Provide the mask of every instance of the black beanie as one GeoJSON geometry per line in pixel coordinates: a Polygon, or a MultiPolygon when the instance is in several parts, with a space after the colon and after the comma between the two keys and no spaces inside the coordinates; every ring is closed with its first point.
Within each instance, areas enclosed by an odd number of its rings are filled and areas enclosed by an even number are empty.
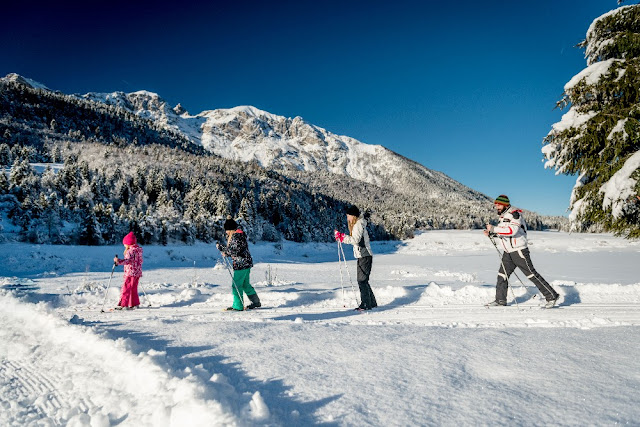
{"type": "Polygon", "coordinates": [[[358,208],[354,205],[352,205],[346,210],[346,214],[358,217],[360,216],[360,212],[358,208]]]}
{"type": "Polygon", "coordinates": [[[224,224],[224,230],[226,231],[233,230],[237,230],[238,226],[238,224],[230,217],[232,216],[228,216],[227,219],[224,224]]]}

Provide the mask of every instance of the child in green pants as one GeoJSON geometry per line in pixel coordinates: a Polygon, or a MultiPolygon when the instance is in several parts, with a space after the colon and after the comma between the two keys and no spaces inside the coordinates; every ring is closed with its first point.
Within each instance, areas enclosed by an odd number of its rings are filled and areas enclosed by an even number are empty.
{"type": "Polygon", "coordinates": [[[245,308],[243,302],[243,293],[246,293],[251,303],[246,309],[252,309],[261,307],[261,303],[256,292],[250,283],[250,270],[253,265],[252,257],[249,251],[246,236],[235,221],[229,217],[225,222],[224,227],[226,233],[228,237],[226,246],[218,244],[217,247],[221,252],[223,256],[231,256],[233,263],[233,271],[234,269],[232,288],[234,298],[233,305],[226,310],[243,311],[245,308]]]}

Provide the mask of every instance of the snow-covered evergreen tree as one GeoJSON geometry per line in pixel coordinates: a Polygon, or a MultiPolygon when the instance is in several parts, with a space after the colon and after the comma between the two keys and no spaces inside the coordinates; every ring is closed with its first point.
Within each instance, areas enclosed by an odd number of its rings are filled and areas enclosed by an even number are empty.
{"type": "Polygon", "coordinates": [[[12,156],[10,147],[6,144],[2,143],[1,145],[0,143],[0,166],[7,166],[11,164],[12,162],[12,156]]]}
{"type": "Polygon", "coordinates": [[[595,19],[588,30],[586,38],[578,47],[584,48],[588,66],[569,81],[564,88],[564,97],[557,103],[560,108],[570,108],[554,126],[544,140],[543,155],[547,159],[545,167],[555,168],[558,173],[578,176],[570,201],[572,224],[578,229],[603,228],[628,237],[640,237],[640,180],[640,5],[635,4],[618,8],[595,19]]]}
{"type": "Polygon", "coordinates": [[[0,173],[0,195],[5,194],[9,191],[9,181],[7,175],[3,172],[4,173],[0,173]]]}
{"type": "Polygon", "coordinates": [[[85,181],[79,191],[77,198],[78,208],[80,215],[80,220],[78,228],[76,232],[78,243],[85,245],[97,245],[104,244],[100,224],[96,215],[95,207],[93,201],[93,194],[91,191],[89,183],[85,181]]]}

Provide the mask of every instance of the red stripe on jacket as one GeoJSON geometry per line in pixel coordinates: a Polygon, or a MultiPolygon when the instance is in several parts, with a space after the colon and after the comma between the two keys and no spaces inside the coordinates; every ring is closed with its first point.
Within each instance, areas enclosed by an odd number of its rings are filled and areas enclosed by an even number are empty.
{"type": "Polygon", "coordinates": [[[510,232],[508,233],[497,233],[501,235],[506,235],[506,236],[515,234],[515,233],[512,228],[511,226],[507,226],[505,227],[509,228],[510,232]]]}

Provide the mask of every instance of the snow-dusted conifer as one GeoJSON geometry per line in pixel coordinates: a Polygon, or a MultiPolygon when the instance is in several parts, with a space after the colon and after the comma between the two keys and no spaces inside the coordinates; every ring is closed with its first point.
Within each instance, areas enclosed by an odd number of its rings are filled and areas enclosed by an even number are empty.
{"type": "Polygon", "coordinates": [[[640,192],[640,121],[640,4],[621,7],[597,18],[591,25],[584,40],[579,46],[584,48],[588,66],[569,81],[564,88],[564,97],[557,103],[560,108],[570,108],[554,126],[544,140],[543,154],[547,161],[544,167],[555,168],[559,174],[579,175],[570,200],[571,218],[575,228],[601,227],[629,237],[640,237],[640,225],[637,196],[640,192]]]}
{"type": "Polygon", "coordinates": [[[0,143],[0,166],[7,166],[11,164],[12,162],[12,156],[10,147],[6,144],[2,143],[1,145],[0,143]]]}
{"type": "Polygon", "coordinates": [[[60,243],[64,242],[64,237],[62,234],[62,229],[63,225],[60,217],[58,200],[55,192],[47,194],[41,192],[38,199],[38,208],[34,211],[38,213],[37,218],[31,223],[31,231],[32,237],[28,240],[38,243],[60,243]]]}
{"type": "Polygon", "coordinates": [[[6,194],[9,190],[9,181],[6,174],[4,172],[0,172],[0,194],[6,194]]]}
{"type": "Polygon", "coordinates": [[[31,191],[36,190],[35,186],[37,181],[34,175],[34,171],[26,159],[16,159],[13,164],[9,176],[10,189],[20,200],[27,196],[28,196],[31,191]]]}

